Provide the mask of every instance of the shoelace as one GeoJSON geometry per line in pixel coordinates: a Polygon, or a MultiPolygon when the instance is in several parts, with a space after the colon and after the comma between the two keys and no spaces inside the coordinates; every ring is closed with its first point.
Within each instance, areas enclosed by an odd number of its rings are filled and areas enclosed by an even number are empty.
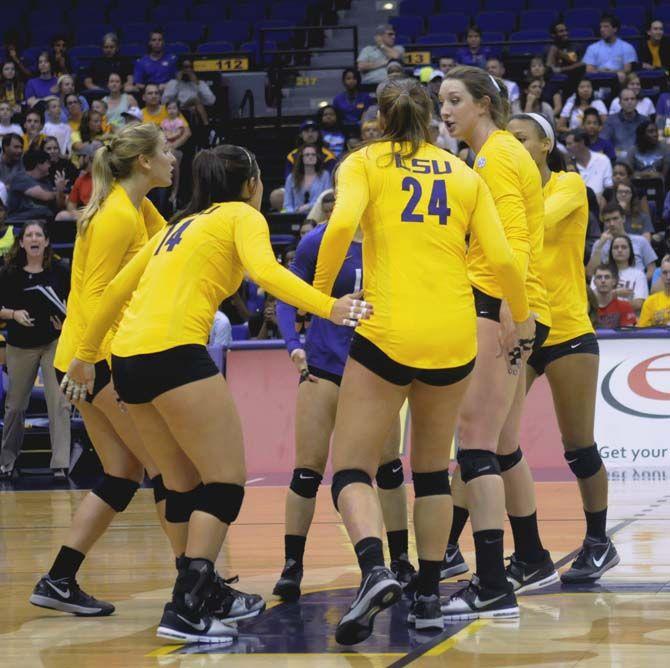
{"type": "Polygon", "coordinates": [[[463,579],[464,580],[457,580],[457,584],[460,583],[466,583],[466,586],[460,589],[450,596],[450,600],[461,598],[463,594],[471,589],[474,589],[476,585],[471,580],[467,580],[463,579]]]}

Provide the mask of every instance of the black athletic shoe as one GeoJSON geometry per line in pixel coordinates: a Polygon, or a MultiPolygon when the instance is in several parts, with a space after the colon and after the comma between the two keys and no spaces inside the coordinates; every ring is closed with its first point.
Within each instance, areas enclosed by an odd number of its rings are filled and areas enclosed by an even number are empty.
{"type": "Polygon", "coordinates": [[[400,558],[391,562],[390,569],[393,573],[401,586],[404,590],[409,585],[416,574],[416,570],[409,560],[408,556],[406,554],[402,554],[400,558]]]}
{"type": "Polygon", "coordinates": [[[402,588],[391,571],[382,566],[376,566],[362,582],[357,594],[348,611],[342,618],[337,627],[335,637],[337,642],[342,645],[354,645],[367,639],[373,631],[374,618],[378,613],[394,604],[401,598],[402,588]]]}
{"type": "Polygon", "coordinates": [[[458,545],[448,545],[441,565],[440,580],[444,580],[464,573],[470,570],[461,553],[458,545]]]}
{"type": "Polygon", "coordinates": [[[256,594],[248,594],[232,588],[230,584],[238,582],[238,576],[228,579],[223,579],[216,573],[215,580],[215,589],[212,596],[208,601],[207,610],[215,618],[223,622],[232,622],[257,616],[265,610],[266,604],[262,597],[256,594]]]}
{"type": "Polygon", "coordinates": [[[408,624],[413,625],[417,630],[430,629],[444,630],[444,620],[441,609],[440,599],[438,595],[424,596],[415,594],[407,619],[408,624]]]}
{"type": "Polygon", "coordinates": [[[510,562],[506,569],[506,575],[507,579],[512,585],[516,594],[520,594],[526,592],[536,590],[548,586],[559,581],[559,576],[548,551],[545,551],[546,556],[544,560],[540,562],[524,562],[518,559],[514,553],[509,559],[510,562]]]}
{"type": "Polygon", "coordinates": [[[477,575],[473,575],[471,580],[465,588],[452,595],[448,602],[442,605],[441,609],[446,621],[466,620],[482,618],[501,619],[513,619],[519,617],[519,609],[514,592],[511,587],[499,590],[487,589],[481,586],[477,575]]]}
{"type": "Polygon", "coordinates": [[[208,613],[203,611],[199,613],[190,613],[183,610],[178,610],[176,605],[171,602],[165,605],[163,614],[157,630],[157,636],[186,643],[208,643],[231,644],[237,635],[237,629],[227,625],[213,617],[208,613]]]}
{"type": "Polygon", "coordinates": [[[69,613],[79,616],[106,616],[112,614],[115,608],[111,603],[98,600],[82,591],[74,577],[53,580],[46,574],[37,583],[29,600],[33,605],[69,613]]]}
{"type": "Polygon", "coordinates": [[[280,577],[275,586],[272,593],[287,602],[295,602],[300,598],[301,592],[300,586],[303,576],[303,568],[301,563],[289,558],[286,562],[280,577]]]}
{"type": "Polygon", "coordinates": [[[577,557],[568,570],[562,574],[560,579],[564,583],[586,583],[596,581],[608,570],[620,563],[620,558],[610,538],[603,543],[587,536],[577,557]]]}

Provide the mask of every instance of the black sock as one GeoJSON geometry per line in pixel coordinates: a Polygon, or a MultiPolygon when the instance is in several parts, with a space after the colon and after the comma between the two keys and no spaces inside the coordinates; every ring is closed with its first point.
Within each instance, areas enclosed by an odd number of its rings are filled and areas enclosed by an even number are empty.
{"type": "Polygon", "coordinates": [[[601,542],[605,542],[607,540],[606,531],[607,507],[604,510],[592,513],[584,510],[587,525],[587,529],[586,533],[588,538],[589,537],[596,539],[601,542]]]}
{"type": "Polygon", "coordinates": [[[465,508],[454,506],[452,523],[448,541],[449,545],[458,545],[461,534],[469,516],[469,511],[465,508]]]}
{"type": "Polygon", "coordinates": [[[52,580],[58,580],[69,577],[74,577],[76,574],[85,558],[84,554],[78,551],[63,545],[60,550],[48,574],[52,580]]]}
{"type": "Polygon", "coordinates": [[[407,558],[408,550],[408,529],[400,530],[387,532],[387,538],[390,556],[391,561],[397,560],[401,558],[407,558]]]}
{"type": "Polygon", "coordinates": [[[354,547],[363,577],[366,577],[369,572],[376,566],[384,566],[383,547],[382,541],[375,537],[368,537],[359,541],[354,547]]]}
{"type": "Polygon", "coordinates": [[[476,553],[476,571],[482,585],[488,588],[499,589],[507,589],[507,583],[504,565],[503,540],[503,530],[492,529],[475,532],[474,537],[476,553]]]}
{"type": "Polygon", "coordinates": [[[306,541],[306,537],[297,535],[284,535],[285,551],[285,560],[292,559],[298,563],[302,565],[306,541]]]}
{"type": "Polygon", "coordinates": [[[435,594],[439,594],[439,584],[441,565],[441,561],[434,561],[419,559],[419,570],[417,580],[417,591],[419,595],[428,596],[435,594]]]}
{"type": "Polygon", "coordinates": [[[546,551],[543,547],[539,534],[537,519],[537,513],[535,512],[528,516],[519,517],[508,515],[514,538],[515,554],[521,561],[533,563],[537,563],[543,560],[546,556],[546,551]]]}

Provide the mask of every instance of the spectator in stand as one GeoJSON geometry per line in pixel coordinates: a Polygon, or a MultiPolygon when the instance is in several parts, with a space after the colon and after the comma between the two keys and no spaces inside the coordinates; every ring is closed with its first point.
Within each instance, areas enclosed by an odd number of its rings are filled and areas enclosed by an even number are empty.
{"type": "Polygon", "coordinates": [[[620,98],[621,102],[621,111],[607,117],[601,136],[612,143],[619,158],[626,159],[629,152],[635,144],[637,127],[643,122],[649,120],[647,116],[641,115],[636,109],[637,99],[634,92],[629,89],[624,88],[621,92],[620,98]]]}
{"type": "Polygon", "coordinates": [[[458,49],[455,56],[457,62],[462,65],[468,65],[486,69],[487,61],[491,58],[495,57],[494,51],[488,47],[482,46],[481,41],[481,29],[477,26],[473,25],[468,29],[466,39],[467,46],[458,49]]]}
{"type": "Polygon", "coordinates": [[[634,178],[661,178],[665,185],[670,165],[670,148],[659,140],[659,130],[651,120],[645,120],[636,128],[636,141],[628,156],[627,160],[634,171],[634,178]]]}
{"type": "Polygon", "coordinates": [[[380,138],[382,133],[377,120],[371,120],[361,123],[361,138],[363,142],[372,141],[380,138]]]}
{"type": "Polygon", "coordinates": [[[657,100],[655,121],[657,126],[662,133],[664,143],[670,143],[670,93],[662,93],[657,100]]]}
{"type": "Polygon", "coordinates": [[[149,122],[154,124],[160,126],[161,122],[167,118],[167,112],[164,105],[161,104],[161,96],[159,86],[153,83],[149,83],[144,87],[143,100],[145,104],[142,110],[143,122],[149,122]]]}
{"type": "Polygon", "coordinates": [[[301,239],[314,229],[317,225],[316,221],[309,218],[307,218],[301,226],[299,233],[300,239],[301,239]]]}
{"type": "Polygon", "coordinates": [[[17,74],[15,65],[10,59],[2,64],[0,80],[0,102],[7,102],[10,106],[12,114],[20,113],[25,99],[25,93],[23,80],[17,74]]]}
{"type": "MultiPolygon", "coordinates": [[[[15,238],[14,233],[14,227],[6,224],[6,215],[7,215],[5,202],[7,197],[6,188],[0,181],[0,264],[3,264],[7,255],[12,247],[15,238]]],[[[0,365],[4,364],[4,360],[0,355],[0,365]]]]}
{"type": "MultiPolygon", "coordinates": [[[[625,218],[624,211],[618,203],[609,203],[601,210],[601,218],[604,230],[600,238],[593,246],[590,259],[586,267],[586,274],[590,279],[598,265],[608,262],[611,243],[615,235],[625,234],[624,226],[625,218]]],[[[658,257],[645,237],[630,233],[629,238],[632,243],[636,267],[645,273],[647,280],[651,279],[658,257]]]]}
{"type": "Polygon", "coordinates": [[[25,171],[19,173],[12,179],[9,192],[8,219],[13,222],[32,220],[43,220],[52,221],[57,212],[65,208],[65,192],[67,185],[67,180],[61,172],[57,174],[55,182],[55,190],[52,190],[48,180],[50,162],[48,154],[40,148],[35,148],[27,152],[23,158],[25,171]]]}
{"type": "Polygon", "coordinates": [[[307,215],[307,219],[312,221],[316,224],[324,224],[329,221],[335,206],[335,193],[333,189],[327,189],[320,194],[312,208],[307,215]]]}
{"type": "Polygon", "coordinates": [[[553,109],[550,104],[542,100],[543,91],[545,84],[544,78],[532,78],[526,85],[520,102],[523,113],[537,113],[546,118],[553,127],[555,123],[553,109]]]}
{"type": "Polygon", "coordinates": [[[56,180],[61,173],[70,185],[74,183],[79,174],[79,170],[75,166],[72,161],[61,154],[59,144],[57,138],[48,135],[44,140],[36,143],[35,148],[41,148],[46,152],[49,157],[50,162],[48,182],[51,189],[55,189],[56,180]]]}
{"type": "Polygon", "coordinates": [[[38,66],[39,76],[29,79],[26,85],[25,91],[25,95],[28,106],[32,107],[38,102],[52,96],[57,95],[58,91],[57,82],[57,77],[53,75],[51,57],[49,53],[45,51],[38,56],[38,66]]]}
{"type": "Polygon", "coordinates": [[[317,119],[323,140],[325,146],[339,159],[345,151],[346,145],[346,136],[342,128],[340,118],[336,108],[332,105],[325,105],[318,110],[317,119]]]}
{"type": "Polygon", "coordinates": [[[96,99],[91,102],[90,107],[90,111],[95,112],[99,114],[102,120],[102,130],[104,134],[106,134],[112,131],[111,127],[107,119],[107,105],[104,99],[96,99]]]}
{"type": "Polygon", "coordinates": [[[663,290],[653,294],[646,299],[643,305],[638,325],[640,327],[658,327],[670,325],[670,255],[666,255],[661,262],[661,281],[663,290]]]}
{"type": "Polygon", "coordinates": [[[262,313],[253,315],[249,320],[248,327],[249,325],[250,338],[258,340],[276,339],[281,338],[277,321],[276,310],[276,297],[267,293],[262,313]]]}
{"type": "Polygon", "coordinates": [[[345,126],[352,126],[356,125],[360,122],[363,112],[375,102],[368,93],[364,93],[359,90],[361,83],[361,76],[359,70],[352,68],[346,68],[342,74],[342,83],[344,91],[335,96],[333,100],[333,105],[340,115],[345,126]]]}
{"type": "Polygon", "coordinates": [[[291,173],[287,178],[284,187],[285,191],[284,208],[287,212],[292,212],[306,213],[310,210],[320,194],[324,191],[332,187],[331,175],[323,164],[323,159],[316,145],[305,145],[299,151],[291,173]]]}
{"type": "Polygon", "coordinates": [[[567,99],[563,108],[560,113],[558,124],[558,128],[559,132],[565,132],[569,129],[580,128],[583,124],[584,112],[588,109],[596,109],[601,116],[601,121],[604,122],[608,115],[607,108],[601,100],[595,99],[593,88],[591,81],[587,79],[581,79],[578,84],[576,92],[567,99]]]}
{"type": "Polygon", "coordinates": [[[65,96],[64,103],[68,113],[68,118],[67,122],[70,127],[72,133],[80,131],[81,124],[83,117],[83,111],[80,97],[74,93],[71,93],[65,96]]]}
{"type": "Polygon", "coordinates": [[[159,30],[155,30],[150,33],[148,45],[148,53],[137,60],[135,64],[133,79],[135,87],[143,91],[148,84],[157,84],[160,93],[164,90],[168,82],[175,78],[177,69],[177,55],[165,53],[164,34],[159,30]]]}
{"type": "Polygon", "coordinates": [[[407,77],[405,67],[403,62],[397,59],[392,59],[387,62],[386,68],[386,80],[392,79],[403,78],[407,77]]]}
{"type": "Polygon", "coordinates": [[[61,121],[61,103],[59,98],[50,98],[47,103],[45,122],[43,130],[44,134],[49,137],[56,137],[59,144],[61,154],[66,155],[70,154],[72,146],[72,131],[68,123],[61,121]]]}
{"type": "Polygon", "coordinates": [[[114,129],[119,129],[125,124],[123,114],[131,107],[137,107],[138,104],[134,96],[129,93],[123,92],[122,76],[118,73],[114,72],[109,75],[107,82],[109,94],[103,98],[104,101],[107,106],[107,119],[110,125],[114,129]]]}
{"type": "Polygon", "coordinates": [[[65,36],[61,35],[58,35],[53,38],[51,46],[51,57],[54,77],[55,76],[59,78],[74,71],[68,53],[68,45],[65,36]]]}
{"type": "MultiPolygon", "coordinates": [[[[642,89],[640,79],[637,73],[631,72],[626,77],[625,85],[627,89],[632,90],[636,98],[636,110],[642,115],[652,118],[655,116],[656,110],[655,106],[651,99],[647,97],[640,97],[642,89]]],[[[620,97],[615,97],[611,103],[609,113],[610,115],[615,114],[621,111],[620,97]]]]}
{"type": "Polygon", "coordinates": [[[632,305],[627,301],[616,297],[616,287],[618,279],[618,273],[614,265],[602,264],[596,268],[594,276],[595,288],[598,305],[596,328],[611,329],[634,326],[637,320],[632,305]]]}
{"type": "Polygon", "coordinates": [[[511,107],[511,113],[516,114],[521,112],[520,99],[520,92],[518,84],[510,80],[504,79],[505,69],[503,63],[498,57],[490,57],[486,63],[486,69],[489,75],[503,80],[508,91],[508,97],[511,107]]]}
{"type": "MultiPolygon", "coordinates": [[[[57,82],[58,92],[61,103],[61,122],[69,122],[70,118],[70,110],[68,109],[65,101],[68,95],[74,94],[76,95],[74,78],[70,74],[60,75],[57,82]]],[[[79,100],[82,112],[88,110],[89,106],[88,102],[84,96],[77,96],[79,100]]]]}
{"type": "Polygon", "coordinates": [[[579,76],[584,68],[584,64],[580,59],[578,47],[570,42],[568,29],[566,24],[560,20],[553,23],[550,28],[552,42],[547,53],[546,64],[548,68],[557,74],[563,74],[569,76],[579,76]]]}
{"type": "Polygon", "coordinates": [[[583,58],[587,73],[606,72],[612,72],[617,74],[619,81],[623,84],[626,76],[631,70],[632,66],[637,60],[637,55],[633,46],[629,43],[618,38],[618,32],[620,25],[618,18],[610,14],[603,14],[600,21],[600,32],[601,40],[588,46],[583,58]]]}
{"type": "Polygon", "coordinates": [[[322,137],[317,122],[313,119],[306,119],[300,125],[297,143],[297,148],[290,152],[287,156],[285,167],[285,178],[291,173],[299,152],[302,147],[308,145],[315,146],[320,154],[325,168],[331,173],[337,163],[335,156],[328,148],[324,146],[322,137]]]}
{"type": "Polygon", "coordinates": [[[12,108],[9,102],[5,101],[0,101],[0,137],[10,133],[21,134],[22,130],[20,126],[11,122],[13,114],[12,112],[12,108]]]}
{"type": "Polygon", "coordinates": [[[70,462],[70,407],[60,390],[53,365],[55,352],[64,317],[63,312],[37,292],[30,293],[25,290],[39,288],[52,290],[61,302],[65,301],[69,285],[69,278],[64,268],[54,261],[45,225],[40,222],[29,222],[23,228],[13,245],[0,276],[0,317],[8,322],[7,368],[9,379],[9,386],[6,400],[0,460],[0,476],[10,478],[23,443],[25,414],[38,373],[41,368],[49,421],[49,428],[52,450],[51,467],[55,475],[64,480],[70,462]]]}
{"type": "Polygon", "coordinates": [[[173,169],[172,190],[170,200],[174,208],[176,208],[180,181],[180,169],[183,153],[180,148],[191,138],[192,134],[188,123],[181,113],[179,103],[175,99],[170,101],[165,105],[167,114],[167,117],[161,122],[160,126],[164,133],[171,151],[175,157],[175,161],[173,169]]]}
{"type": "Polygon", "coordinates": [[[543,85],[542,101],[550,105],[552,109],[552,117],[558,116],[563,106],[561,89],[553,85],[549,87],[546,85],[552,78],[551,73],[546,66],[542,57],[538,56],[533,56],[530,61],[528,70],[526,74],[526,82],[530,83],[533,79],[542,79],[543,85]]]}
{"type": "MultiPolygon", "coordinates": [[[[618,278],[616,291],[616,296],[629,302],[638,315],[643,303],[649,293],[647,278],[641,270],[635,266],[635,258],[632,243],[629,237],[624,234],[617,234],[613,236],[609,254],[609,265],[617,268],[618,278]]],[[[592,279],[591,287],[595,290],[595,279],[592,279]]]]}
{"type": "Polygon", "coordinates": [[[97,141],[101,143],[105,134],[102,123],[103,118],[100,113],[91,109],[83,114],[82,120],[79,131],[72,134],[72,144],[73,152],[79,155],[87,145],[97,141]]]}
{"type": "Polygon", "coordinates": [[[390,59],[403,60],[405,50],[403,46],[395,44],[396,34],[392,24],[380,24],[375,31],[375,44],[366,46],[361,51],[357,60],[357,66],[362,75],[362,84],[379,84],[387,78],[386,65],[390,59]]]}
{"type": "Polygon", "coordinates": [[[15,66],[17,76],[24,80],[28,80],[33,74],[19,55],[19,50],[18,46],[20,39],[24,35],[18,31],[10,31],[5,34],[5,49],[7,56],[7,62],[12,62],[15,66]]]}
{"type": "Polygon", "coordinates": [[[132,66],[124,59],[119,55],[119,41],[116,33],[108,33],[104,35],[102,45],[102,58],[97,58],[92,62],[91,67],[84,79],[84,88],[88,90],[101,90],[106,88],[109,78],[112,73],[116,73],[120,75],[122,79],[125,92],[133,92],[136,90],[133,82],[132,66]]]}
{"type": "Polygon", "coordinates": [[[626,233],[644,236],[650,243],[654,232],[654,228],[650,217],[648,213],[642,211],[640,202],[634,192],[632,185],[625,183],[620,183],[614,187],[614,201],[620,205],[624,212],[625,216],[624,229],[626,233]]]}
{"type": "Polygon", "coordinates": [[[83,171],[75,180],[67,200],[67,210],[74,214],[79,210],[86,206],[90,200],[93,185],[92,176],[92,164],[95,151],[103,144],[98,142],[94,142],[82,149],[80,163],[83,171]]]}
{"type": "Polygon", "coordinates": [[[670,38],[664,36],[664,27],[663,22],[657,19],[652,19],[649,23],[646,31],[648,39],[642,43],[639,59],[644,69],[663,69],[667,71],[670,67],[670,38]]]}
{"type": "Polygon", "coordinates": [[[0,155],[0,182],[4,183],[8,190],[14,177],[24,170],[22,159],[24,148],[23,138],[17,134],[10,133],[3,136],[1,141],[2,151],[2,155],[0,155]]]}
{"type": "Polygon", "coordinates": [[[173,100],[177,101],[182,112],[187,115],[190,121],[198,120],[202,126],[209,126],[209,116],[205,107],[212,107],[215,103],[217,98],[205,82],[199,79],[193,68],[193,61],[189,58],[183,58],[175,78],[168,82],[163,92],[162,99],[163,105],[173,100]]]}
{"type": "Polygon", "coordinates": [[[613,145],[608,141],[601,138],[600,135],[603,125],[600,114],[597,109],[591,107],[584,110],[582,126],[589,139],[589,147],[591,151],[605,154],[613,163],[616,159],[616,154],[613,145]]]}
{"type": "Polygon", "coordinates": [[[44,121],[42,113],[36,109],[31,109],[26,114],[23,125],[24,129],[23,139],[24,147],[24,151],[29,150],[31,146],[35,143],[42,141],[45,137],[43,133],[44,121]]]}
{"type": "Polygon", "coordinates": [[[603,194],[604,189],[612,186],[612,167],[608,158],[603,154],[591,151],[589,144],[589,137],[581,127],[568,132],[564,140],[569,154],[574,161],[579,172],[587,187],[591,188],[597,197],[600,206],[604,205],[603,194]]]}
{"type": "Polygon", "coordinates": [[[445,75],[451,70],[459,64],[455,58],[447,56],[441,56],[438,61],[438,69],[445,75]]]}

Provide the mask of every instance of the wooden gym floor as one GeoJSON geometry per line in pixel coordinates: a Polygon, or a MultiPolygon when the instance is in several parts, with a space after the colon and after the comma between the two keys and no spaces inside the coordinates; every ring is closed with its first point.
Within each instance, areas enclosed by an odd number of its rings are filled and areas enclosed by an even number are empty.
{"type": "MultiPolygon", "coordinates": [[[[85,492],[76,490],[17,491],[4,485],[0,496],[0,666],[25,668],[179,666],[296,666],[339,667],[413,666],[602,667],[670,667],[670,489],[665,474],[656,472],[655,480],[637,479],[630,471],[611,483],[610,527],[622,562],[596,586],[566,589],[559,586],[520,598],[522,613],[518,623],[471,622],[448,626],[443,634],[419,634],[405,627],[405,603],[379,616],[373,637],[348,651],[335,645],[332,630],[351,599],[359,580],[353,551],[331,503],[328,488],[320,491],[314,526],[307,543],[304,591],[300,604],[278,605],[270,593],[283,562],[283,488],[256,480],[249,485],[240,519],[233,527],[218,566],[227,575],[240,574],[240,588],[264,594],[269,603],[267,613],[240,626],[240,640],[231,647],[168,645],[155,637],[155,628],[172,586],[174,570],[167,542],[157,525],[151,491],[143,490],[90,554],[78,578],[85,590],[118,606],[115,616],[99,619],[82,619],[33,607],[27,603],[33,585],[49,565],[64,536],[74,510],[85,492]]],[[[583,524],[576,484],[569,482],[538,482],[538,499],[543,541],[562,568],[570,563],[581,541],[583,524]]],[[[468,564],[474,564],[470,531],[467,527],[462,545],[468,564]]],[[[442,586],[445,596],[457,586],[452,581],[442,586]]]]}

